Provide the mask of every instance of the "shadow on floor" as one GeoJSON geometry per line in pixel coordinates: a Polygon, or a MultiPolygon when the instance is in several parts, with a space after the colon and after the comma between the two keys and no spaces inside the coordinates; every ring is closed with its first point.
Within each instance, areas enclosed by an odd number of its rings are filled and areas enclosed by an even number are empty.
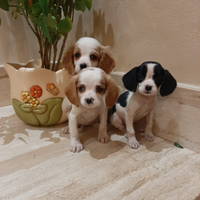
{"type": "Polygon", "coordinates": [[[14,114],[7,117],[1,117],[1,122],[0,127],[1,129],[0,134],[0,138],[3,138],[4,142],[3,141],[3,145],[6,145],[12,142],[16,138],[24,142],[25,143],[27,143],[23,136],[24,135],[29,137],[29,131],[40,131],[41,133],[40,139],[47,138],[46,142],[47,141],[55,143],[57,143],[59,142],[61,137],[68,138],[69,138],[69,136],[62,133],[62,127],[63,129],[66,125],[67,127],[67,123],[64,123],[52,126],[45,127],[41,126],[33,126],[26,124],[20,120],[19,120],[15,114],[14,114]],[[59,137],[54,137],[55,134],[59,134],[59,137]]]}
{"type": "MultiPolygon", "coordinates": [[[[44,141],[56,143],[60,142],[62,138],[70,139],[69,134],[63,134],[63,129],[67,124],[67,123],[51,126],[46,127],[38,126],[31,126],[26,124],[17,118],[17,117],[14,113],[8,117],[1,117],[1,127],[0,136],[3,140],[3,145],[6,145],[12,142],[14,139],[18,139],[22,141],[27,144],[26,138],[29,137],[29,133],[32,131],[36,131],[40,132],[40,139],[47,139],[44,141]],[[26,137],[22,137],[25,135],[26,137]]],[[[111,124],[108,124],[108,133],[111,137],[113,135],[118,136],[113,142],[112,140],[105,144],[100,143],[97,139],[98,133],[98,123],[93,126],[88,127],[86,131],[82,134],[80,134],[80,139],[83,144],[86,151],[90,152],[91,156],[96,159],[102,159],[106,158],[110,155],[120,151],[122,149],[127,146],[127,140],[119,130],[114,128],[111,124]]],[[[149,151],[158,152],[162,151],[163,149],[170,148],[173,144],[169,142],[162,143],[164,141],[160,138],[153,142],[146,141],[139,132],[144,129],[140,126],[136,126],[136,137],[139,142],[141,146],[145,146],[149,151]]],[[[129,151],[137,151],[133,149],[127,150],[129,151]]]]}

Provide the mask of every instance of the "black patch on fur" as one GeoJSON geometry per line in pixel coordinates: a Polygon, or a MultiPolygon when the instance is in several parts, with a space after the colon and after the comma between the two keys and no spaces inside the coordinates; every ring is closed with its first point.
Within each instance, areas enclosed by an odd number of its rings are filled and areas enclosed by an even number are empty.
{"type": "Polygon", "coordinates": [[[170,94],[174,91],[177,86],[177,83],[175,79],[170,73],[168,70],[164,70],[164,78],[161,86],[160,91],[161,96],[166,96],[170,94]]]}
{"type": "Polygon", "coordinates": [[[147,73],[147,64],[152,62],[146,62],[142,63],[139,67],[135,67],[132,69],[127,73],[123,76],[122,80],[126,89],[129,89],[127,90],[131,91],[135,92],[137,89],[138,83],[142,82],[145,78],[147,73]]]}
{"type": "Polygon", "coordinates": [[[158,89],[160,87],[163,81],[164,77],[164,70],[160,64],[158,63],[154,63],[156,64],[154,68],[154,72],[153,79],[158,89]]]}
{"type": "Polygon", "coordinates": [[[143,64],[139,66],[137,74],[137,82],[140,83],[145,79],[147,72],[147,63],[146,62],[144,63],[143,64]]]}
{"type": "Polygon", "coordinates": [[[125,91],[127,92],[122,93],[119,97],[117,101],[117,103],[119,103],[122,107],[126,107],[127,103],[127,98],[130,92],[129,91],[125,91]]]}
{"type": "Polygon", "coordinates": [[[137,89],[138,82],[137,79],[137,74],[139,67],[136,67],[132,69],[124,75],[122,79],[124,86],[127,90],[135,92],[137,89]]]}
{"type": "Polygon", "coordinates": [[[160,86],[160,92],[161,96],[166,96],[172,93],[175,89],[177,85],[177,83],[175,79],[170,73],[168,70],[164,70],[160,64],[156,62],[151,62],[157,65],[154,68],[154,72],[153,79],[158,89],[160,86]]]}
{"type": "Polygon", "coordinates": [[[112,114],[116,112],[116,103],[112,108],[112,114]]]}
{"type": "MultiPolygon", "coordinates": [[[[118,103],[123,107],[126,107],[127,105],[127,98],[130,92],[128,91],[126,91],[120,95],[116,103],[118,103]]],[[[112,107],[112,114],[116,112],[116,104],[112,107]]]]}

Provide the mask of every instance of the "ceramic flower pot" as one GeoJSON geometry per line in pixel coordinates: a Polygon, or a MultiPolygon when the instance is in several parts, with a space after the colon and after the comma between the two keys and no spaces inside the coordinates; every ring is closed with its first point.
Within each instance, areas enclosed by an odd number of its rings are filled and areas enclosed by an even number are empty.
{"type": "Polygon", "coordinates": [[[71,77],[65,69],[61,69],[56,72],[51,71],[46,69],[40,68],[41,60],[31,60],[25,65],[16,64],[12,63],[8,63],[4,64],[4,67],[9,76],[10,80],[11,90],[11,98],[13,107],[17,116],[23,121],[28,124],[38,126],[45,126],[52,125],[64,122],[67,120],[66,112],[62,111],[62,103],[65,96],[64,89],[71,77]]]}

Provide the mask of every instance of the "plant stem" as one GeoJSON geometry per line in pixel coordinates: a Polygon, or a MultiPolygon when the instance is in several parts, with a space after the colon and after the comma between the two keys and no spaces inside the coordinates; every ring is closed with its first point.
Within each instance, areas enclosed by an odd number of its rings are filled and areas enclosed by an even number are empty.
{"type": "Polygon", "coordinates": [[[22,8],[22,12],[27,22],[27,23],[33,32],[36,36],[37,37],[40,48],[39,52],[42,60],[42,66],[40,67],[44,68],[44,56],[43,51],[44,45],[42,43],[41,35],[40,35],[38,30],[35,26],[35,31],[34,29],[30,23],[28,19],[28,17],[25,13],[23,9],[22,8]]]}
{"type": "Polygon", "coordinates": [[[18,6],[14,5],[9,5],[9,7],[14,7],[18,8],[18,6]]]}
{"type": "Polygon", "coordinates": [[[52,71],[56,71],[55,68],[56,70],[55,64],[57,53],[57,47],[58,39],[53,45],[54,52],[54,56],[53,61],[52,71]]]}
{"type": "Polygon", "coordinates": [[[26,15],[23,9],[22,8],[22,12],[29,26],[36,36],[37,36],[36,33],[30,23],[27,16],[26,15]]]}
{"type": "Polygon", "coordinates": [[[39,28],[34,25],[37,37],[40,48],[39,52],[40,54],[41,60],[43,57],[43,50],[42,43],[40,35],[41,31],[42,30],[38,29],[39,28]]]}
{"type": "MultiPolygon", "coordinates": [[[[63,51],[65,47],[66,40],[68,35],[68,34],[69,33],[65,34],[62,45],[58,59],[57,63],[55,68],[53,68],[53,71],[57,71],[59,67],[63,52],[63,51]]],[[[68,15],[72,20],[73,23],[74,15],[74,7],[73,0],[71,0],[70,9],[68,15]]]]}
{"type": "MultiPolygon", "coordinates": [[[[51,64],[51,57],[52,45],[50,45],[49,52],[49,61],[51,64]]],[[[52,68],[49,69],[52,70],[52,68]]]]}
{"type": "Polygon", "coordinates": [[[58,59],[55,69],[53,69],[53,71],[57,71],[59,67],[62,56],[65,45],[66,40],[68,35],[68,32],[64,37],[62,45],[58,59]]]}
{"type": "Polygon", "coordinates": [[[49,48],[50,46],[47,37],[44,42],[44,55],[42,61],[42,67],[48,69],[50,68],[49,56],[48,58],[49,55],[48,54],[49,48]]]}

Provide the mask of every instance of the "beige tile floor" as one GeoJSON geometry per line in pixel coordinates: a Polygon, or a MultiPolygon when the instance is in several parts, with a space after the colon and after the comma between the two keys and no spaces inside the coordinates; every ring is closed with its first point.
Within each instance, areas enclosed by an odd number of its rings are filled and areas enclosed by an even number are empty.
{"type": "Polygon", "coordinates": [[[130,149],[126,144],[126,138],[116,129],[109,125],[109,133],[111,136],[111,141],[106,144],[102,144],[97,141],[97,125],[89,128],[86,132],[81,135],[81,140],[84,145],[84,150],[80,153],[74,154],[69,151],[69,135],[62,134],[62,129],[67,124],[63,124],[51,127],[33,127],[25,124],[18,119],[9,103],[9,90],[4,91],[0,91],[0,187],[0,199],[24,200],[33,199],[41,200],[51,199],[76,200],[81,199],[102,200],[123,199],[148,200],[152,199],[159,200],[198,200],[200,193],[200,154],[194,152],[187,149],[178,149],[171,143],[158,137],[152,143],[146,141],[138,135],[140,144],[140,148],[136,150],[130,149]]]}

